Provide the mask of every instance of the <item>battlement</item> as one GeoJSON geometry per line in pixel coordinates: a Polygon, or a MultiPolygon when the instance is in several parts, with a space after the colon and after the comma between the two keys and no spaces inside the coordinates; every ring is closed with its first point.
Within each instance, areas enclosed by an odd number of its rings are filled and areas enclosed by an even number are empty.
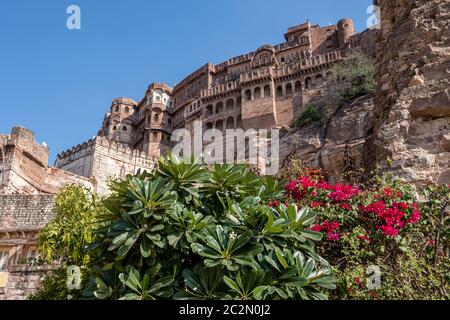
{"type": "Polygon", "coordinates": [[[132,106],[136,106],[138,103],[134,100],[130,98],[124,97],[121,97],[113,99],[113,105],[116,104],[120,104],[132,106]]]}
{"type": "Polygon", "coordinates": [[[75,146],[68,150],[64,151],[57,155],[57,163],[60,164],[64,159],[69,158],[74,158],[84,152],[84,151],[97,145],[104,147],[117,153],[121,153],[128,156],[138,157],[147,160],[153,160],[153,157],[143,151],[132,149],[128,146],[114,141],[112,141],[104,137],[98,136],[93,139],[89,139],[89,140],[75,146]]]}

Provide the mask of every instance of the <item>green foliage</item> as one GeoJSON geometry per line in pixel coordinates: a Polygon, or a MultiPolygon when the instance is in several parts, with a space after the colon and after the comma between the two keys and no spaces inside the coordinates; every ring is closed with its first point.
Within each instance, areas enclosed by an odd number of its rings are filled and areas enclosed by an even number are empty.
{"type": "Polygon", "coordinates": [[[89,256],[85,254],[84,250],[85,246],[93,241],[93,229],[103,210],[100,199],[86,190],[78,186],[70,185],[62,189],[56,199],[55,204],[56,215],[52,221],[46,225],[39,234],[39,252],[41,256],[49,262],[58,261],[68,264],[79,265],[83,265],[89,262],[89,256]]]}
{"type": "Polygon", "coordinates": [[[373,93],[375,88],[374,71],[374,67],[370,58],[363,53],[358,52],[354,52],[344,59],[343,61],[336,64],[330,70],[331,74],[330,81],[338,84],[326,89],[325,96],[326,104],[338,107],[358,97],[373,93]]]}
{"type": "Polygon", "coordinates": [[[53,271],[45,274],[39,290],[36,294],[30,297],[30,299],[57,300],[80,297],[81,290],[69,290],[67,287],[67,267],[73,265],[80,267],[82,278],[81,280],[85,282],[89,277],[90,265],[96,258],[88,254],[85,249],[87,245],[93,242],[95,237],[93,232],[101,222],[102,216],[104,209],[100,199],[84,188],[74,185],[68,185],[62,189],[56,198],[55,205],[56,214],[53,220],[48,223],[39,234],[39,243],[38,250],[41,257],[38,265],[57,263],[58,267],[53,271]]]}
{"type": "Polygon", "coordinates": [[[244,166],[218,165],[208,168],[196,162],[190,163],[170,155],[160,161],[158,169],[150,174],[146,173],[113,183],[111,196],[103,202],[109,212],[108,216],[109,222],[96,231],[96,241],[91,246],[91,256],[99,257],[92,266],[91,278],[84,291],[85,297],[104,299],[298,299],[326,299],[328,289],[334,289],[334,280],[327,262],[314,252],[314,242],[321,238],[321,234],[308,229],[315,220],[314,212],[305,209],[299,210],[296,205],[268,206],[269,202],[282,198],[282,188],[274,179],[257,176],[244,166]]]}
{"type": "Polygon", "coordinates": [[[321,120],[321,115],[317,108],[318,107],[316,107],[312,105],[307,105],[305,110],[297,120],[295,125],[297,126],[295,127],[301,128],[311,123],[313,123],[321,120]]]}
{"type": "Polygon", "coordinates": [[[302,207],[313,207],[319,222],[311,229],[323,232],[327,235],[316,247],[317,252],[329,261],[337,278],[337,289],[330,293],[331,299],[450,299],[450,266],[448,232],[450,190],[448,185],[437,186],[432,184],[424,189],[417,188],[387,174],[378,175],[360,185],[332,184],[326,182],[319,169],[307,168],[301,163],[295,162],[291,169],[282,174],[294,177],[285,185],[290,199],[296,200],[302,207]],[[380,287],[368,286],[370,277],[368,266],[377,266],[381,272],[380,287]]]}

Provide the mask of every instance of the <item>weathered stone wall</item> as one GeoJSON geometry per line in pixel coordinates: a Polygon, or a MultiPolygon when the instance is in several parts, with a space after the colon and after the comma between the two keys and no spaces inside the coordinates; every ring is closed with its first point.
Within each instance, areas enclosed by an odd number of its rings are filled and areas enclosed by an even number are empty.
{"type": "Polygon", "coordinates": [[[52,267],[48,266],[39,267],[39,270],[34,267],[24,264],[21,260],[31,257],[33,252],[35,255],[38,242],[38,232],[54,217],[55,195],[0,195],[0,251],[7,253],[8,257],[6,271],[0,273],[0,300],[10,300],[25,299],[38,288],[41,275],[43,270],[48,270],[52,267]]]}
{"type": "Polygon", "coordinates": [[[60,154],[54,166],[77,175],[87,177],[95,177],[95,191],[100,194],[106,194],[108,191],[108,181],[112,178],[123,178],[128,174],[133,174],[140,170],[145,170],[149,171],[154,168],[155,158],[144,152],[133,150],[123,144],[114,142],[102,137],[96,137],[96,138],[73,148],[60,154]]]}
{"type": "Polygon", "coordinates": [[[375,132],[373,140],[368,144],[367,159],[373,164],[385,165],[387,157],[393,160],[393,165],[388,169],[404,179],[418,184],[433,183],[450,183],[450,101],[449,97],[450,77],[450,40],[449,36],[450,4],[448,0],[379,0],[374,2],[381,7],[381,35],[377,42],[376,65],[375,132]]]}
{"type": "Polygon", "coordinates": [[[53,194],[57,193],[60,188],[67,184],[79,184],[91,189],[95,189],[95,184],[93,180],[58,169],[54,168],[48,166],[48,147],[44,144],[40,144],[35,140],[34,133],[27,129],[20,127],[14,127],[10,135],[4,135],[0,142],[0,146],[2,154],[2,160],[0,164],[0,194],[10,194],[14,193],[31,194],[35,194],[44,193],[53,194]]]}

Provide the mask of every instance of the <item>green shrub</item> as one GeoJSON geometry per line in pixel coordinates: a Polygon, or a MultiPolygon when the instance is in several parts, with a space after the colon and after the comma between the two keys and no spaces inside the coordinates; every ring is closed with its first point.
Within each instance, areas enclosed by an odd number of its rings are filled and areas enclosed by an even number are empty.
{"type": "Polygon", "coordinates": [[[66,299],[71,297],[76,298],[80,296],[81,290],[69,290],[67,287],[67,267],[72,265],[80,267],[84,276],[80,281],[86,281],[89,277],[90,266],[94,257],[90,256],[85,250],[86,245],[90,244],[94,238],[94,230],[98,225],[104,209],[100,199],[84,188],[74,185],[68,185],[62,189],[56,198],[55,205],[56,216],[39,232],[39,241],[38,250],[41,258],[35,264],[39,266],[47,264],[57,263],[58,267],[49,273],[45,273],[40,287],[37,293],[31,296],[30,299],[35,300],[57,300],[66,299]]]}
{"type": "Polygon", "coordinates": [[[375,89],[374,70],[373,64],[370,58],[363,53],[358,52],[354,52],[347,57],[342,61],[334,65],[330,70],[331,75],[328,81],[338,83],[337,85],[329,87],[324,94],[326,104],[337,107],[349,102],[356,98],[369,94],[373,94],[375,89]]]}
{"type": "Polygon", "coordinates": [[[295,127],[301,128],[311,123],[316,122],[321,120],[321,115],[320,113],[315,106],[311,105],[307,105],[304,112],[302,114],[297,120],[295,125],[297,126],[295,127]]]}
{"type": "Polygon", "coordinates": [[[282,188],[274,179],[257,176],[244,166],[216,165],[210,169],[198,163],[186,163],[173,156],[160,160],[158,168],[152,174],[145,173],[112,183],[112,195],[103,202],[109,213],[109,223],[96,231],[96,241],[91,246],[92,255],[100,258],[92,267],[91,281],[84,291],[86,297],[104,299],[326,299],[328,289],[334,289],[334,281],[327,262],[314,252],[314,242],[321,239],[320,233],[309,230],[315,219],[313,212],[305,209],[299,210],[296,205],[281,205],[275,201],[282,197],[282,188]]]}
{"type": "Polygon", "coordinates": [[[448,186],[430,186],[424,190],[419,190],[412,186],[386,175],[375,177],[364,185],[346,184],[331,184],[325,181],[319,170],[296,165],[292,178],[285,186],[289,201],[295,200],[301,207],[312,207],[318,216],[318,223],[313,226],[312,230],[323,232],[327,237],[317,245],[317,252],[327,259],[334,268],[334,273],[337,277],[337,289],[330,294],[332,299],[450,299],[449,276],[450,265],[448,241],[450,216],[448,209],[450,190],[448,186]],[[376,266],[380,272],[380,286],[368,286],[369,277],[368,270],[370,266],[376,266]]]}

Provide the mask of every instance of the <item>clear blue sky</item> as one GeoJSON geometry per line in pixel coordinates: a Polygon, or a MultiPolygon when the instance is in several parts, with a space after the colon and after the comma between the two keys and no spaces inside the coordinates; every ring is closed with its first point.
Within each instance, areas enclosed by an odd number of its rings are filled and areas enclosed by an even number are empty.
{"type": "Polygon", "coordinates": [[[123,96],[140,99],[151,82],[165,82],[172,85],[197,68],[209,61],[216,63],[253,50],[266,43],[276,44],[283,41],[283,35],[287,28],[304,22],[308,19],[313,23],[324,25],[336,23],[340,18],[347,17],[353,18],[358,32],[364,30],[368,15],[366,10],[373,0],[167,0],[163,1],[145,0],[2,0],[0,4],[0,133],[8,133],[13,125],[22,125],[34,131],[39,142],[45,141],[50,146],[52,163],[58,153],[95,135],[113,98],[123,96]],[[67,7],[73,3],[81,8],[82,30],[70,30],[66,29],[67,7]]]}

